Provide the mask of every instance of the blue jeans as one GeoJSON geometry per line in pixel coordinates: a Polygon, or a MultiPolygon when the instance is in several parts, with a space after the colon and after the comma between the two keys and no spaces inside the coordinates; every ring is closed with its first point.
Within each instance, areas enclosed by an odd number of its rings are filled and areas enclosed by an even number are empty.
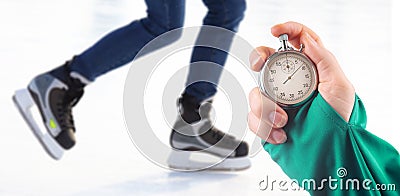
{"type": "MultiPolygon", "coordinates": [[[[71,70],[79,73],[83,76],[92,81],[101,75],[128,63],[133,60],[138,52],[149,42],[158,36],[166,32],[183,26],[185,10],[185,0],[146,0],[147,10],[147,17],[135,21],[112,32],[107,35],[81,54],[76,56],[71,63],[71,70]]],[[[203,25],[209,25],[221,27],[236,32],[240,22],[243,18],[246,5],[244,0],[202,0],[208,9],[208,11],[203,21],[203,25]]],[[[220,50],[207,47],[199,47],[194,47],[192,52],[191,63],[196,62],[212,62],[217,64],[223,66],[226,60],[228,54],[220,50]]],[[[207,82],[197,82],[189,85],[185,88],[185,93],[196,97],[199,102],[204,100],[212,96],[216,93],[216,84],[212,84],[207,82]]],[[[188,81],[195,75],[197,70],[190,67],[188,77],[188,81]]],[[[201,40],[206,34],[199,33],[197,40],[201,40]]],[[[196,69],[201,69],[201,63],[197,63],[192,66],[200,66],[196,69]]],[[[230,44],[232,39],[228,39],[230,44]]]]}

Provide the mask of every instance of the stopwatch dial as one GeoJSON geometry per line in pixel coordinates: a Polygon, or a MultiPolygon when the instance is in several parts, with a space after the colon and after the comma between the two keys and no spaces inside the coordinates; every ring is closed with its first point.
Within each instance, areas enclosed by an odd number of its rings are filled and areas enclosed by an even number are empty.
{"type": "Polygon", "coordinates": [[[306,57],[300,54],[292,52],[287,52],[279,55],[267,63],[268,68],[268,72],[264,73],[264,85],[266,85],[265,91],[269,91],[267,93],[278,102],[288,105],[291,105],[299,103],[307,99],[315,89],[316,85],[316,71],[314,66],[312,62],[306,57]]]}
{"type": "Polygon", "coordinates": [[[290,74],[294,72],[295,68],[295,66],[293,62],[288,60],[287,58],[286,61],[282,63],[283,62],[276,62],[280,64],[281,65],[279,65],[284,73],[290,74]]]}

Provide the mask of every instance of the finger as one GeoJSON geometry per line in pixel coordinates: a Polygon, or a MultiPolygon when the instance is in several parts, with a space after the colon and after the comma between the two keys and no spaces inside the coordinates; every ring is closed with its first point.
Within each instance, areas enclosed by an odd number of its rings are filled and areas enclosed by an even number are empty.
{"type": "Polygon", "coordinates": [[[275,129],[271,127],[269,123],[267,123],[264,121],[255,116],[254,113],[250,112],[248,116],[248,125],[251,131],[254,132],[257,136],[271,144],[279,144],[284,143],[287,139],[286,133],[280,128],[279,129],[275,129]]]}
{"type": "Polygon", "coordinates": [[[249,59],[251,67],[252,70],[257,71],[257,72],[261,70],[266,61],[270,55],[272,55],[275,51],[274,49],[267,47],[263,46],[259,46],[261,47],[258,47],[250,53],[249,59]]]}
{"type": "MultiPolygon", "coordinates": [[[[324,72],[328,69],[330,69],[329,73],[336,73],[340,70],[339,65],[336,60],[334,56],[327,50],[315,41],[315,39],[311,37],[312,36],[307,33],[306,33],[301,37],[301,41],[304,45],[304,52],[316,65],[320,76],[321,75],[332,76],[337,74],[324,74],[324,72]]],[[[326,80],[328,78],[320,78],[321,80],[320,81],[326,80]]]]}
{"type": "Polygon", "coordinates": [[[310,35],[315,41],[315,42],[321,46],[323,46],[323,44],[319,37],[316,33],[306,26],[302,24],[295,22],[287,22],[285,23],[276,25],[271,28],[271,32],[274,36],[278,37],[282,34],[288,34],[289,40],[292,45],[297,48],[299,48],[301,43],[301,37],[305,35],[306,33],[310,35]]]}
{"type": "Polygon", "coordinates": [[[300,44],[303,44],[304,48],[304,52],[317,66],[319,73],[323,72],[328,69],[327,65],[338,65],[333,55],[326,49],[324,47],[318,35],[306,26],[299,23],[293,22],[286,22],[288,23],[278,24],[271,28],[271,31],[274,36],[278,36],[282,34],[287,33],[289,37],[289,40],[294,47],[300,47],[300,44]],[[326,63],[320,63],[324,61],[326,63]]]}
{"type": "Polygon", "coordinates": [[[256,117],[261,119],[268,123],[274,128],[280,128],[286,125],[288,117],[285,111],[275,103],[260,92],[259,88],[253,88],[249,95],[249,102],[251,110],[251,111],[256,117]]]}
{"type": "Polygon", "coordinates": [[[269,137],[266,141],[269,143],[274,144],[281,144],[286,142],[287,141],[287,137],[286,132],[282,129],[272,129],[269,137]]]}
{"type": "Polygon", "coordinates": [[[248,117],[248,125],[251,131],[253,132],[259,137],[264,140],[267,140],[272,129],[271,125],[268,123],[267,123],[256,116],[253,112],[249,112],[248,117]]]}

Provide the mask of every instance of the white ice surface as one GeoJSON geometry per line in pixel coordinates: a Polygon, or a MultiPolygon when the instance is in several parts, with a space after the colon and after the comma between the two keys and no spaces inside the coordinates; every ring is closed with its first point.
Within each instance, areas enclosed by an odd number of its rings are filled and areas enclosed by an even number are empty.
{"type": "MultiPolygon", "coordinates": [[[[0,195],[266,195],[308,195],[304,192],[259,191],[259,182],[268,175],[270,179],[289,179],[272,160],[267,153],[262,151],[252,158],[253,167],[242,172],[226,173],[207,172],[187,173],[178,173],[163,169],[153,164],[140,154],[131,141],[124,125],[122,99],[124,83],[129,66],[126,66],[100,78],[86,89],[85,96],[74,110],[78,142],[75,148],[67,153],[60,162],[51,160],[36,140],[14,107],[11,98],[14,91],[27,85],[31,78],[62,63],[73,55],[81,52],[109,31],[145,15],[145,5],[142,1],[122,0],[51,1],[47,0],[28,1],[2,0],[0,4],[0,61],[3,69],[0,73],[0,120],[2,127],[0,131],[0,195]]],[[[255,46],[262,45],[277,46],[277,40],[270,35],[269,28],[274,24],[291,20],[306,24],[319,34],[326,46],[335,54],[347,76],[354,85],[368,112],[368,130],[400,149],[398,121],[399,74],[397,43],[399,17],[394,10],[398,11],[398,2],[373,0],[299,1],[249,0],[245,18],[240,27],[239,34],[255,46]]],[[[200,1],[188,0],[185,26],[200,25],[206,10],[200,1]]],[[[222,128],[229,127],[229,115],[220,115],[217,125],[222,128]]],[[[219,93],[215,99],[216,111],[227,104],[223,96],[219,93]]],[[[164,142],[168,140],[169,129],[160,125],[154,125],[160,130],[166,130],[159,136],[164,142]]],[[[247,93],[256,85],[243,78],[243,87],[247,93]]],[[[233,73],[238,72],[233,60],[229,59],[226,68],[233,73]]],[[[245,140],[251,141],[253,134],[249,133],[245,140]]],[[[182,61],[189,60],[188,54],[182,61]]]]}

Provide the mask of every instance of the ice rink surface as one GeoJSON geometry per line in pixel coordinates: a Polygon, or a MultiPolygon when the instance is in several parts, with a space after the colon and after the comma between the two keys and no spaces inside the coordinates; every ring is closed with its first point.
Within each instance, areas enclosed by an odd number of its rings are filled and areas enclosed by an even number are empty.
{"type": "MultiPolygon", "coordinates": [[[[238,172],[174,172],[158,167],[145,158],[134,146],[125,127],[122,103],[125,79],[129,69],[128,65],[99,78],[87,88],[84,96],[74,111],[78,144],[58,162],[53,160],[47,155],[31,133],[12,103],[11,96],[16,89],[25,87],[34,76],[61,64],[82,51],[108,32],[133,20],[145,16],[145,5],[143,1],[121,0],[52,1],[48,0],[29,1],[25,0],[1,0],[0,5],[1,29],[0,34],[0,58],[3,70],[1,72],[0,120],[2,127],[0,131],[0,195],[214,195],[308,195],[308,192],[299,191],[259,190],[259,182],[266,178],[278,180],[289,179],[263,150],[253,154],[251,169],[238,172]]],[[[396,44],[398,32],[399,16],[392,15],[399,3],[392,1],[367,0],[293,1],[249,0],[247,4],[246,16],[239,29],[239,35],[254,46],[265,45],[276,48],[280,43],[270,35],[269,29],[272,25],[290,20],[304,23],[320,35],[325,45],[337,58],[346,74],[355,87],[367,110],[368,118],[367,129],[400,149],[398,121],[399,114],[398,97],[399,73],[396,44]]],[[[200,25],[206,9],[200,0],[187,0],[185,26],[193,26],[200,25]]],[[[221,92],[215,96],[215,107],[217,116],[225,113],[226,100],[221,92]]],[[[161,140],[167,142],[170,131],[167,125],[161,124],[154,125],[161,140]]],[[[236,76],[241,82],[246,95],[256,84],[239,74],[236,76]]],[[[239,73],[237,67],[237,62],[229,58],[226,67],[232,73],[239,73]]],[[[229,128],[230,118],[221,117],[217,124],[222,129],[229,128]]],[[[182,52],[179,63],[189,62],[190,49],[182,52]]],[[[248,132],[245,139],[252,143],[254,138],[252,133],[248,132]]],[[[159,86],[162,91],[164,83],[159,86]]]]}

